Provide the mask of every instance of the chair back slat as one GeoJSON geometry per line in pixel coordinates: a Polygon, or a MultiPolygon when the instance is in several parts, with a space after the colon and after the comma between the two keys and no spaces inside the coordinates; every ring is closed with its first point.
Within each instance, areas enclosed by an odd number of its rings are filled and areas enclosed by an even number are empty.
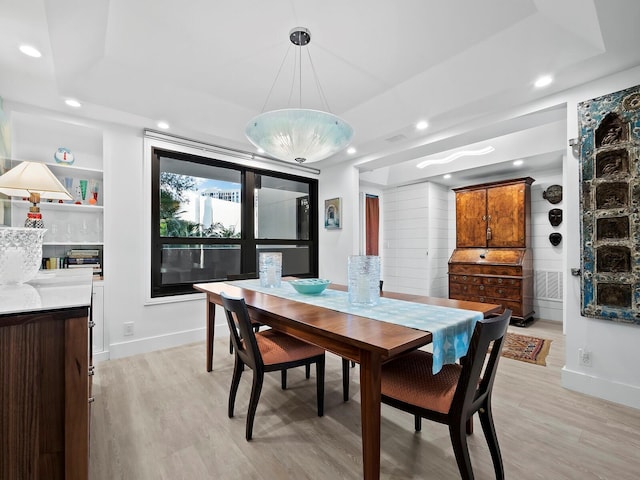
{"type": "Polygon", "coordinates": [[[264,366],[246,304],[243,298],[236,298],[228,296],[221,292],[221,296],[224,308],[233,346],[244,363],[254,370],[258,367],[262,369],[264,366]]]}
{"type": "Polygon", "coordinates": [[[491,392],[497,371],[497,367],[501,354],[503,342],[512,314],[511,310],[506,309],[503,313],[496,317],[481,320],[477,322],[474,331],[467,354],[461,361],[462,369],[451,407],[452,411],[473,413],[472,405],[483,401],[491,392]]]}

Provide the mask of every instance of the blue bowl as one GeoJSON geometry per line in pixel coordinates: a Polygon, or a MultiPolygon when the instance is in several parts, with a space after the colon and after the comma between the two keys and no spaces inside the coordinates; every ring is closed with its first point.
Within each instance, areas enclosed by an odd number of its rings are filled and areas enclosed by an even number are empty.
{"type": "Polygon", "coordinates": [[[289,282],[298,292],[302,294],[315,295],[322,293],[330,283],[330,280],[322,279],[312,278],[310,279],[303,279],[293,280],[289,282]]]}

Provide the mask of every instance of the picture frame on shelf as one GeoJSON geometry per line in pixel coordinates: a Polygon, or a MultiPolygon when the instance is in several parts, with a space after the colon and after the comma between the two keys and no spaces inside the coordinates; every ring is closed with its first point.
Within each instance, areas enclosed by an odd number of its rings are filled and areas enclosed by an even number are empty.
{"type": "Polygon", "coordinates": [[[325,200],[324,211],[324,225],[326,229],[338,229],[342,228],[341,209],[341,197],[334,198],[325,200]]]}

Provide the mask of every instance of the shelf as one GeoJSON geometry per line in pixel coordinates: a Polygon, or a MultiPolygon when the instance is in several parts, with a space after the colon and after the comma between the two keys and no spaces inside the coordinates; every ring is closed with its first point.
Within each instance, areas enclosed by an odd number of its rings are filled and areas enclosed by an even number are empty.
{"type": "Polygon", "coordinates": [[[55,163],[43,162],[47,165],[54,174],[55,175],[66,175],[71,176],[84,175],[90,178],[96,178],[101,179],[103,175],[103,171],[98,169],[92,168],[87,168],[79,166],[55,163]]]}
{"type": "MultiPolygon", "coordinates": [[[[45,200],[38,204],[42,211],[52,210],[73,211],[81,211],[97,213],[104,210],[103,205],[92,205],[68,203],[63,203],[49,202],[45,200]]],[[[14,200],[11,202],[18,208],[24,207],[28,208],[31,204],[30,202],[23,200],[14,200]]]]}
{"type": "Polygon", "coordinates": [[[66,241],[56,241],[54,242],[43,242],[43,246],[103,246],[103,242],[98,242],[66,241]]]}

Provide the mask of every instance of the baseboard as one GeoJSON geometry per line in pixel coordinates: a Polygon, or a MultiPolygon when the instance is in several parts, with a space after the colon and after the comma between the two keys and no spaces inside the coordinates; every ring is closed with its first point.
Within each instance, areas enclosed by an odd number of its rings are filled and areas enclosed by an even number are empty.
{"type": "Polygon", "coordinates": [[[94,352],[92,357],[93,363],[94,364],[104,361],[109,360],[110,358],[110,352],[107,350],[99,352],[94,352]]]}
{"type": "MultiPolygon", "coordinates": [[[[206,327],[201,328],[171,333],[157,336],[137,339],[129,341],[110,344],[107,358],[102,358],[101,360],[121,358],[125,357],[178,346],[206,340],[206,327]]],[[[226,323],[215,324],[214,338],[229,337],[228,327],[226,323]]]]}
{"type": "Polygon", "coordinates": [[[636,386],[612,381],[598,377],[590,376],[584,373],[567,369],[566,366],[562,369],[561,376],[561,380],[562,386],[568,389],[634,408],[640,409],[640,387],[636,386]]]}

